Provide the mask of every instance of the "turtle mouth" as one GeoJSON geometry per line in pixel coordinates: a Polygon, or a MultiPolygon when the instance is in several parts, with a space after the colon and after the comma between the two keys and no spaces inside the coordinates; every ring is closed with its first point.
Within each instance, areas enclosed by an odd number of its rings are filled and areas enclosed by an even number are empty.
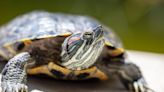
{"type": "Polygon", "coordinates": [[[72,46],[72,48],[68,49],[70,51],[66,51],[64,52],[68,52],[70,53],[63,54],[62,61],[65,61],[61,63],[61,65],[71,70],[79,70],[86,69],[92,66],[93,66],[97,59],[100,55],[103,49],[105,41],[104,40],[103,35],[103,31],[102,29],[98,27],[99,28],[97,28],[91,32],[85,32],[80,35],[80,39],[81,38],[77,43],[72,46]],[[65,55],[67,56],[64,56],[65,55]]]}
{"type": "MultiPolygon", "coordinates": [[[[94,37],[92,37],[96,40],[97,40],[103,37],[103,30],[102,29],[98,27],[99,28],[95,29],[94,33],[94,37]]],[[[101,27],[101,26],[100,25],[100,27],[101,27]]]]}

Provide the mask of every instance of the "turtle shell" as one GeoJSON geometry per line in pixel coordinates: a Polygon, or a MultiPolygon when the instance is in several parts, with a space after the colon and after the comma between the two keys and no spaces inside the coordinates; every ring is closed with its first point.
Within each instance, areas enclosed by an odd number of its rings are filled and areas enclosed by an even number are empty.
{"type": "MultiPolygon", "coordinates": [[[[0,28],[0,56],[4,57],[4,58],[8,59],[18,52],[14,51],[10,45],[23,41],[27,43],[37,39],[45,39],[51,37],[64,36],[79,33],[86,31],[90,31],[94,29],[100,25],[102,25],[104,30],[104,35],[106,46],[111,46],[115,48],[116,47],[117,48],[122,47],[121,43],[117,37],[111,30],[94,19],[91,18],[87,16],[71,15],[67,14],[55,13],[51,13],[43,11],[35,11],[18,17],[9,23],[5,25],[0,28]],[[13,54],[10,56],[11,52],[13,54]]],[[[58,77],[64,76],[65,79],[66,75],[68,77],[74,75],[80,79],[85,77],[88,78],[95,77],[99,78],[103,80],[107,79],[107,76],[101,71],[96,68],[98,67],[92,67],[88,69],[80,71],[76,71],[72,73],[72,71],[62,67],[56,64],[49,63],[48,65],[36,67],[36,68],[29,70],[28,71],[29,74],[37,74],[41,73],[46,74],[51,76],[58,75],[60,76],[58,77]],[[47,66],[49,67],[50,70],[47,69],[47,66]],[[91,74],[93,75],[91,77],[90,73],[91,74]]],[[[115,53],[118,53],[117,50],[114,50],[115,53]]],[[[20,45],[21,46],[24,44],[20,45]]],[[[75,79],[77,78],[72,78],[75,79]]]]}
{"type": "MultiPolygon", "coordinates": [[[[54,37],[59,35],[63,36],[69,34],[77,33],[90,30],[95,28],[100,25],[102,25],[97,21],[89,17],[83,16],[71,15],[67,14],[55,13],[50,13],[43,11],[35,11],[18,17],[6,25],[2,26],[0,29],[0,47],[4,45],[5,44],[11,44],[16,42],[20,40],[29,39],[37,39],[50,37],[54,37]]],[[[109,28],[103,26],[105,30],[104,35],[105,39],[107,43],[109,42],[113,44],[111,45],[117,46],[121,46],[121,45],[114,33],[108,29],[109,28]]]]}

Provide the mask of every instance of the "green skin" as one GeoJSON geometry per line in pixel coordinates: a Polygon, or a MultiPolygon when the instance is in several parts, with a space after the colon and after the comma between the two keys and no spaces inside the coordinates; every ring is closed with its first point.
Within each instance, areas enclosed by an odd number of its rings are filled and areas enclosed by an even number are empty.
{"type": "MultiPolygon", "coordinates": [[[[2,77],[1,81],[2,92],[27,92],[28,88],[26,85],[27,70],[30,68],[35,69],[43,65],[48,66],[52,61],[58,67],[60,66],[66,70],[72,71],[76,71],[89,70],[89,68],[93,66],[96,67],[96,71],[100,70],[102,74],[103,72],[108,78],[115,74],[118,75],[121,81],[128,90],[134,92],[147,92],[152,90],[148,88],[146,83],[138,67],[131,63],[126,63],[124,52],[117,52],[118,48],[122,46],[121,45],[114,33],[110,31],[111,30],[104,26],[97,26],[102,24],[98,22],[98,21],[86,16],[82,16],[65,14],[55,13],[51,13],[43,11],[36,11],[26,14],[15,19],[8,24],[0,28],[0,53],[3,58],[0,57],[0,60],[6,59],[9,60],[2,72],[2,77]],[[112,51],[116,51],[116,53],[121,53],[118,55],[113,54],[112,51]],[[67,33],[71,34],[66,36],[67,33]],[[5,46],[7,42],[7,48],[5,46]]],[[[50,68],[54,69],[54,71],[47,71],[53,73],[53,76],[64,75],[65,79],[69,79],[71,75],[72,80],[78,80],[80,75],[72,74],[68,74],[62,75],[65,73],[60,68],[55,68],[51,66],[50,68]]],[[[90,70],[86,73],[82,73],[88,75],[89,72],[91,76],[90,70]]],[[[100,76],[99,79],[103,79],[100,76]]]]}
{"type": "MultiPolygon", "coordinates": [[[[98,46],[104,45],[105,44],[100,41],[104,42],[104,39],[102,39],[103,31],[102,27],[98,27],[92,32],[87,32],[78,34],[74,34],[68,37],[65,40],[62,46],[62,54],[61,52],[62,61],[61,65],[64,67],[68,68],[71,70],[77,70],[86,69],[92,65],[93,64],[96,63],[96,59],[89,63],[91,64],[91,65],[87,66],[86,64],[81,64],[80,68],[78,68],[78,63],[76,66],[76,63],[72,63],[69,65],[64,63],[70,61],[68,60],[73,60],[72,58],[74,57],[76,53],[80,53],[81,51],[81,58],[85,53],[89,53],[87,50],[89,48],[94,48],[93,45],[93,43],[97,50],[102,49],[98,46]],[[71,43],[69,39],[74,37],[78,37],[81,39],[75,40],[71,40],[71,43]],[[86,51],[85,51],[82,51],[78,49],[83,45],[86,45],[82,48],[85,50],[86,49],[86,51]],[[85,44],[82,44],[81,41],[86,42],[85,44]],[[73,64],[74,64],[74,66],[70,65],[73,64]]],[[[6,65],[2,72],[2,80],[1,78],[2,84],[2,92],[28,92],[28,88],[26,85],[26,79],[27,75],[26,70],[28,65],[32,63],[30,62],[36,59],[36,58],[32,52],[23,52],[10,59],[9,61],[6,65]]],[[[107,63],[100,63],[96,65],[99,69],[109,76],[112,76],[113,74],[117,74],[119,77],[121,81],[128,90],[134,92],[154,92],[150,89],[149,89],[146,83],[143,78],[139,69],[137,66],[131,63],[125,63],[124,54],[123,52],[122,55],[110,60],[111,61],[115,59],[119,59],[117,63],[112,63],[112,62],[105,64],[107,63]]],[[[89,56],[86,58],[82,59],[80,58],[75,60],[77,63],[78,61],[83,63],[82,61],[88,62],[90,61],[85,61],[89,58],[91,58],[95,56],[96,50],[91,50],[91,53],[93,52],[94,54],[88,54],[94,56],[89,56]]],[[[100,57],[100,53],[99,55],[98,53],[96,58],[100,57]]],[[[73,61],[72,61],[71,62],[75,62],[73,61]]],[[[37,64],[36,62],[35,65],[37,64]]]]}

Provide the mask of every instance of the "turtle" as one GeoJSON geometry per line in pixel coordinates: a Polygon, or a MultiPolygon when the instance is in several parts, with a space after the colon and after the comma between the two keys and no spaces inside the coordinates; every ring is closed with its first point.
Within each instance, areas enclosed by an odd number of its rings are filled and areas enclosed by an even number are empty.
{"type": "Polygon", "coordinates": [[[114,75],[117,75],[121,82],[122,82],[126,89],[132,92],[144,92],[153,91],[148,86],[138,66],[132,63],[129,63],[126,54],[126,52],[120,40],[116,34],[108,27],[91,17],[83,15],[77,15],[61,13],[53,13],[45,11],[35,11],[19,16],[7,24],[0,28],[0,61],[8,61],[2,71],[2,75],[1,82],[2,92],[28,92],[27,80],[26,79],[28,75],[39,75],[43,74],[61,80],[73,80],[71,81],[92,79],[107,80],[114,75]]]}

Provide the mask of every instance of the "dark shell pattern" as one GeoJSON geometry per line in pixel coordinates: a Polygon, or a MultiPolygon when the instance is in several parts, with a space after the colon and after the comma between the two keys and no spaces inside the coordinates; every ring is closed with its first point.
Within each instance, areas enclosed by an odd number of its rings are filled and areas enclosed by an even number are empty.
{"type": "MultiPolygon", "coordinates": [[[[78,33],[94,29],[95,28],[103,24],[101,24],[94,19],[86,16],[81,16],[73,15],[58,13],[51,13],[43,11],[35,11],[30,13],[29,13],[18,17],[12,21],[5,25],[0,28],[0,47],[1,47],[5,44],[9,43],[13,43],[22,39],[36,39],[45,38],[49,36],[53,36],[54,37],[60,35],[71,34],[78,33]]],[[[111,43],[115,46],[120,47],[121,45],[120,41],[118,39],[114,33],[109,29],[103,25],[104,31],[105,40],[111,43]]]]}

